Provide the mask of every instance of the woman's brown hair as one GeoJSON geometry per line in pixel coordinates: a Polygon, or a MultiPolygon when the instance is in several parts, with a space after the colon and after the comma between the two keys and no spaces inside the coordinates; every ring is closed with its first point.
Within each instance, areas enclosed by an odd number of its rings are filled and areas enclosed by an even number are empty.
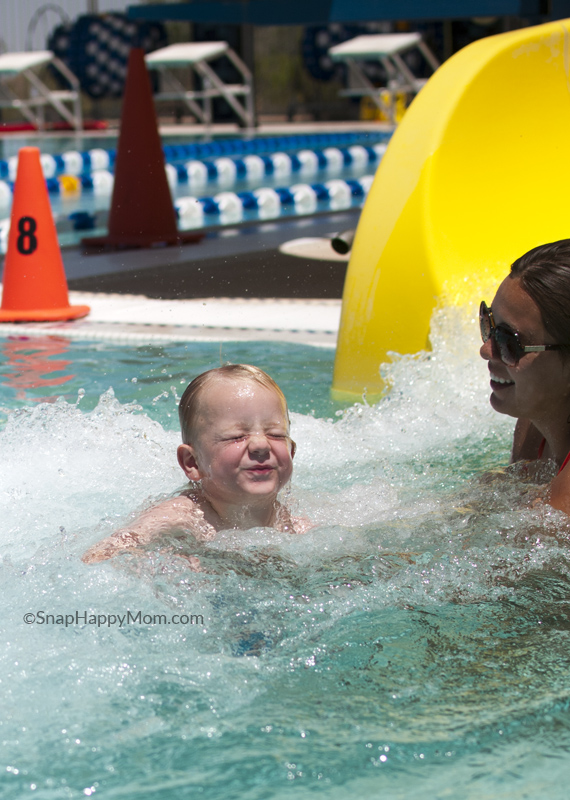
{"type": "Polygon", "coordinates": [[[510,277],[519,279],[522,287],[539,308],[544,326],[556,343],[566,345],[570,353],[570,239],[565,239],[533,248],[515,261],[511,267],[510,277]]]}

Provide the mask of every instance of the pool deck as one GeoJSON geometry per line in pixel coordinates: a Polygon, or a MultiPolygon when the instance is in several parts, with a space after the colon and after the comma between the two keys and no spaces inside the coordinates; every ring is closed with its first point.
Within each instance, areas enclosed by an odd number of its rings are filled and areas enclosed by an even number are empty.
{"type": "Polygon", "coordinates": [[[99,294],[70,292],[70,304],[75,305],[88,305],[92,308],[89,317],[67,322],[19,323],[2,323],[0,335],[21,337],[42,335],[63,336],[74,339],[145,343],[173,341],[245,341],[254,340],[277,341],[331,348],[335,348],[340,316],[341,300],[282,300],[227,298],[211,298],[203,300],[161,300],[134,295],[99,294]]]}
{"type": "Polygon", "coordinates": [[[90,305],[91,313],[83,319],[65,322],[25,322],[0,324],[0,335],[9,336],[59,335],[77,339],[125,342],[191,341],[240,341],[255,340],[280,341],[331,348],[335,348],[340,318],[341,298],[348,258],[337,256],[328,243],[328,238],[337,232],[355,227],[360,211],[348,211],[232,227],[209,232],[200,243],[183,246],[86,254],[79,248],[63,248],[62,253],[72,305],[90,305]],[[292,242],[308,243],[305,247],[287,248],[292,242]]]}

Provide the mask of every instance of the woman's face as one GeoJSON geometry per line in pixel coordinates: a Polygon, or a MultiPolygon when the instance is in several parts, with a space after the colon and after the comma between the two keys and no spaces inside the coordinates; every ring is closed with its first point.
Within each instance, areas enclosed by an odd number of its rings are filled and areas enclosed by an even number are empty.
{"type": "MultiPolygon", "coordinates": [[[[567,418],[570,413],[570,357],[557,351],[548,351],[524,354],[516,366],[508,366],[502,362],[495,340],[492,336],[480,349],[481,356],[488,361],[492,393],[490,399],[491,404],[496,411],[518,418],[527,418],[534,422],[543,421],[549,424],[567,418]]],[[[557,344],[544,327],[538,306],[521,286],[518,278],[507,277],[500,286],[492,303],[492,309],[495,325],[518,333],[521,345],[557,344]]]]}

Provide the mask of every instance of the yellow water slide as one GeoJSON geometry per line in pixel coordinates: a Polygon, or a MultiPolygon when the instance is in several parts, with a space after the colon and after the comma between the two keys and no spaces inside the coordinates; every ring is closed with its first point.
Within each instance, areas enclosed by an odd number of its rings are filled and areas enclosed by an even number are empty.
{"type": "Polygon", "coordinates": [[[495,285],[506,275],[513,260],[533,246],[570,236],[570,19],[485,38],[466,47],[441,66],[417,96],[391,140],[361,214],[347,274],[333,381],[333,396],[344,401],[378,397],[384,389],[378,366],[389,359],[388,353],[414,353],[428,347],[430,317],[436,302],[472,302],[475,310],[481,297],[466,298],[473,276],[490,275],[495,285]]]}

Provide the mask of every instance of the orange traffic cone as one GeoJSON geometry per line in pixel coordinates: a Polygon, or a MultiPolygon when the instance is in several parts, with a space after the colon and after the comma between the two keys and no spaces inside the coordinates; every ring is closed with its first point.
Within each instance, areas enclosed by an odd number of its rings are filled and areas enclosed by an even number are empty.
{"type": "Polygon", "coordinates": [[[66,320],[84,316],[90,312],[89,306],[69,306],[67,282],[46,186],[40,162],[40,150],[35,147],[25,147],[20,149],[14,192],[7,252],[4,266],[2,303],[0,309],[0,322],[66,320]]]}
{"type": "Polygon", "coordinates": [[[200,233],[180,233],[177,229],[175,212],[166,175],[164,160],[148,72],[146,67],[143,48],[132,48],[130,52],[115,166],[115,175],[109,222],[109,234],[104,237],[91,237],[82,239],[82,243],[90,247],[95,246],[119,248],[145,247],[164,244],[170,245],[199,241],[204,235],[200,233]]]}

